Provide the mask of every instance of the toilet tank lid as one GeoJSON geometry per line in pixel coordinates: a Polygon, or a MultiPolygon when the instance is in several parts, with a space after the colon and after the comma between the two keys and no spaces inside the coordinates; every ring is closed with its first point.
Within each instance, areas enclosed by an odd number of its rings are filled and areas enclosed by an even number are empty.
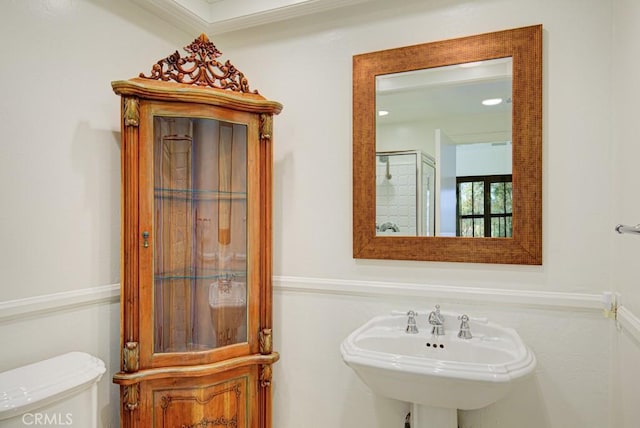
{"type": "Polygon", "coordinates": [[[98,382],[106,370],[103,361],[87,353],[81,352],[71,352],[48,359],[0,373],[0,420],[7,419],[11,417],[43,407],[51,403],[76,394],[98,382]]]}

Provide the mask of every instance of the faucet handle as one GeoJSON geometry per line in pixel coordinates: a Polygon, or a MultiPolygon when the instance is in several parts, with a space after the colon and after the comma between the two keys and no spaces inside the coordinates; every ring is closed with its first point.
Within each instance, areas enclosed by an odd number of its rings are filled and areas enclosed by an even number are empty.
{"type": "Polygon", "coordinates": [[[428,320],[431,325],[440,325],[444,324],[445,320],[441,313],[440,312],[440,306],[441,305],[437,304],[434,311],[430,312],[429,317],[428,315],[428,320]]]}
{"type": "Polygon", "coordinates": [[[472,335],[470,331],[470,328],[468,323],[469,319],[468,315],[464,314],[458,317],[458,319],[462,321],[461,322],[460,329],[458,335],[459,338],[467,339],[471,339],[472,335]]]}
{"type": "Polygon", "coordinates": [[[413,334],[417,334],[418,330],[415,318],[418,315],[416,311],[410,310],[407,313],[408,318],[407,323],[406,330],[405,328],[406,333],[413,334]]]}
{"type": "Polygon", "coordinates": [[[445,320],[444,316],[440,312],[440,305],[435,305],[435,310],[429,314],[428,319],[429,324],[433,326],[432,329],[432,334],[436,336],[441,336],[445,334],[444,326],[445,320]]]}

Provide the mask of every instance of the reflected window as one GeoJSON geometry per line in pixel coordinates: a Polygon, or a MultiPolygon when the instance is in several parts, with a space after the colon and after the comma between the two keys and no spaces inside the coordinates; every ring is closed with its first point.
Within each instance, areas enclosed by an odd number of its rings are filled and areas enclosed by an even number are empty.
{"type": "Polygon", "coordinates": [[[463,237],[512,237],[512,175],[477,176],[457,177],[457,222],[456,235],[463,237]]]}

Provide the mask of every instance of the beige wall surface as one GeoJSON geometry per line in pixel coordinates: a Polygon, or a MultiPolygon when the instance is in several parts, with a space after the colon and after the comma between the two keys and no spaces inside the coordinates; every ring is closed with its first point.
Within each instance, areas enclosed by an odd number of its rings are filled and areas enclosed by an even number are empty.
{"type": "MultiPolygon", "coordinates": [[[[343,337],[371,316],[393,310],[444,303],[452,310],[468,311],[517,328],[536,353],[539,364],[535,376],[517,388],[509,399],[481,411],[460,413],[462,428],[630,427],[640,425],[627,398],[640,377],[631,363],[639,347],[636,339],[619,331],[596,310],[505,304],[489,299],[409,298],[405,291],[412,284],[488,290],[597,296],[616,289],[634,314],[640,314],[640,295],[635,268],[640,239],[613,234],[614,223],[640,223],[640,202],[633,196],[638,178],[636,114],[639,85],[638,5],[632,0],[456,0],[375,2],[217,36],[212,41],[248,78],[252,88],[284,104],[284,112],[275,118],[274,274],[286,280],[275,291],[275,346],[283,355],[274,372],[274,427],[283,428],[402,426],[407,405],[375,397],[341,361],[338,348],[343,337]],[[544,265],[537,267],[390,261],[353,260],[351,250],[351,59],[354,54],[535,24],[544,25],[544,265]],[[342,281],[386,281],[399,283],[397,295],[344,295],[318,287],[299,292],[296,283],[306,283],[317,278],[330,285],[342,281]]],[[[32,0],[3,2],[0,18],[0,50],[6,66],[0,68],[1,122],[0,178],[5,183],[0,228],[0,267],[3,273],[0,303],[73,290],[90,289],[119,282],[120,185],[119,100],[111,91],[109,81],[133,77],[197,36],[169,26],[131,2],[122,0],[32,0]]],[[[117,304],[98,304],[76,315],[85,327],[71,330],[78,340],[69,340],[68,313],[0,322],[0,341],[7,343],[24,331],[23,351],[0,358],[0,370],[78,348],[96,354],[108,362],[108,372],[101,384],[102,426],[117,426],[117,393],[109,376],[118,370],[117,304]]]]}

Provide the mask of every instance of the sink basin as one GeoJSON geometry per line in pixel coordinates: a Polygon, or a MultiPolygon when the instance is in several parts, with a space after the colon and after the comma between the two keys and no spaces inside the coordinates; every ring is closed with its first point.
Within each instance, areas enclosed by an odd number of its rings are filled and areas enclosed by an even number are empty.
{"type": "MultiPolygon", "coordinates": [[[[341,353],[344,360],[373,392],[382,396],[411,403],[431,409],[459,409],[468,410],[482,408],[499,400],[507,394],[514,382],[532,373],[536,365],[535,356],[513,329],[500,326],[485,319],[470,319],[471,339],[458,338],[458,314],[440,312],[444,316],[445,335],[433,336],[427,320],[427,310],[416,317],[419,332],[415,334],[406,333],[407,316],[395,314],[373,318],[348,336],[341,345],[341,353]]],[[[431,410],[425,413],[431,415],[431,410]]]]}

